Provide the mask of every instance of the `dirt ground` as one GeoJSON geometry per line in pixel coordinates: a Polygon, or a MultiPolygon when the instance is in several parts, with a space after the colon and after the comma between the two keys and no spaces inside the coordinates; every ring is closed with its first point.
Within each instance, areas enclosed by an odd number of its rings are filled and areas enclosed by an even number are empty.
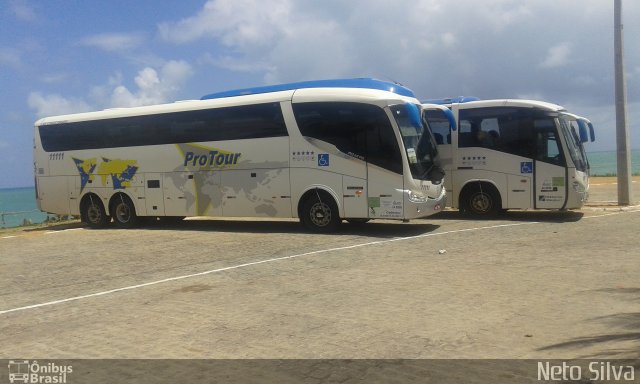
{"type": "MultiPolygon", "coordinates": [[[[110,229],[90,230],[77,223],[0,232],[0,358],[52,359],[56,358],[335,359],[598,359],[613,358],[640,359],[640,271],[638,237],[640,207],[615,207],[615,183],[595,177],[591,182],[592,200],[583,210],[574,212],[516,211],[494,220],[469,220],[452,211],[412,222],[376,221],[360,226],[346,225],[335,235],[306,234],[296,220],[189,220],[170,226],[153,226],[129,230],[110,229]]],[[[638,182],[633,186],[640,200],[638,182]]]]}

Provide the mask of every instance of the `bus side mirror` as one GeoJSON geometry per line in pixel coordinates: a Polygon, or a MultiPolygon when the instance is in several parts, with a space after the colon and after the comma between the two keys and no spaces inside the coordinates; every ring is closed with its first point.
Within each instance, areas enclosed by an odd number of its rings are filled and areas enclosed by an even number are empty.
{"type": "Polygon", "coordinates": [[[408,115],[409,120],[414,127],[418,128],[422,127],[422,123],[420,110],[419,110],[418,106],[412,103],[405,103],[405,107],[408,115]]]}
{"type": "Polygon", "coordinates": [[[455,131],[457,128],[457,123],[454,116],[452,111],[448,108],[445,107],[442,111],[447,118],[447,119],[449,122],[449,123],[451,130],[455,131]]]}
{"type": "Polygon", "coordinates": [[[445,116],[447,119],[449,123],[450,129],[454,131],[457,129],[457,123],[455,117],[453,113],[448,107],[439,105],[429,104],[423,104],[423,108],[425,108],[428,110],[438,110],[442,112],[445,116]]]}
{"type": "Polygon", "coordinates": [[[595,131],[592,123],[588,123],[589,130],[590,136],[590,141],[593,142],[595,141],[595,131]]]}
{"type": "Polygon", "coordinates": [[[579,133],[580,141],[583,143],[588,142],[589,140],[588,130],[587,125],[583,120],[578,119],[577,121],[579,129],[579,133]]]}

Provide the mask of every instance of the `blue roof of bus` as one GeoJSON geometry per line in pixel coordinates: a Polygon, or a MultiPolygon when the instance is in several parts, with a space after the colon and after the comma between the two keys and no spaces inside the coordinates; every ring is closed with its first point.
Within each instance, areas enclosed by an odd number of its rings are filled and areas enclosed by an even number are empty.
{"type": "Polygon", "coordinates": [[[399,84],[370,78],[352,78],[350,79],[336,79],[308,81],[257,87],[232,90],[209,94],[202,97],[201,100],[215,99],[222,98],[246,95],[258,94],[306,88],[357,88],[382,90],[392,92],[403,96],[416,97],[412,90],[399,84]]]}
{"type": "Polygon", "coordinates": [[[434,104],[445,105],[443,104],[464,103],[474,101],[479,101],[480,99],[476,97],[470,96],[459,96],[459,97],[440,99],[435,99],[421,100],[422,103],[434,104]]]}

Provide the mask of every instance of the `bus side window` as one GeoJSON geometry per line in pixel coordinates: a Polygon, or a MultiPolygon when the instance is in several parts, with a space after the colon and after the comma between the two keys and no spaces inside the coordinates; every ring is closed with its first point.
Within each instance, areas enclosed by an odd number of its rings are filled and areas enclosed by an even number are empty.
{"type": "Polygon", "coordinates": [[[363,160],[365,159],[366,146],[365,139],[366,121],[362,119],[367,117],[369,107],[380,108],[373,106],[355,103],[325,102],[310,102],[293,104],[294,113],[301,135],[320,140],[333,145],[342,152],[363,160]]]}
{"type": "Polygon", "coordinates": [[[560,150],[560,146],[557,139],[554,121],[551,119],[537,119],[534,123],[534,127],[537,132],[537,143],[536,159],[541,161],[558,165],[565,165],[564,159],[560,150]]]}
{"type": "Polygon", "coordinates": [[[476,142],[472,130],[472,123],[468,120],[460,120],[459,124],[458,143],[458,147],[464,148],[465,147],[472,147],[476,146],[476,142]]]}
{"type": "Polygon", "coordinates": [[[332,144],[341,152],[397,173],[402,173],[402,159],[396,137],[391,124],[384,110],[377,106],[368,104],[348,102],[309,102],[307,103],[294,103],[293,108],[296,121],[302,135],[313,138],[332,144]]]}
{"type": "Polygon", "coordinates": [[[536,152],[536,138],[534,132],[533,122],[531,117],[520,114],[515,116],[510,116],[500,121],[501,131],[505,133],[503,137],[503,145],[506,147],[504,151],[513,154],[527,158],[533,158],[536,152]],[[508,132],[510,140],[505,142],[504,138],[508,132]]]}
{"type": "MultiPolygon", "coordinates": [[[[391,171],[398,174],[402,174],[402,159],[395,134],[391,125],[383,110],[379,110],[383,113],[378,115],[376,118],[368,122],[366,133],[367,147],[367,161],[371,163],[391,171]]],[[[363,119],[367,118],[363,116],[363,119]]]]}
{"type": "Polygon", "coordinates": [[[442,111],[438,110],[426,110],[425,113],[430,127],[432,131],[437,144],[440,145],[447,144],[451,144],[451,140],[450,123],[442,111]]]}
{"type": "Polygon", "coordinates": [[[522,108],[506,107],[486,107],[488,108],[469,109],[460,111],[459,147],[483,147],[532,159],[536,151],[536,140],[534,132],[531,111],[522,108]]]}
{"type": "Polygon", "coordinates": [[[483,119],[480,125],[480,129],[477,135],[480,143],[480,146],[491,149],[496,149],[499,145],[500,134],[500,130],[499,123],[497,118],[486,118],[488,119],[483,119]]]}

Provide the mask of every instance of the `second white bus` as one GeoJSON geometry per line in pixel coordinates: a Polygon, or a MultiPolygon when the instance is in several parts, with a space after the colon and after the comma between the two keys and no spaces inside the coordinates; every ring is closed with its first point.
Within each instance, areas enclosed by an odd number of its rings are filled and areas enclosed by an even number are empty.
{"type": "Polygon", "coordinates": [[[343,219],[352,222],[365,222],[371,219],[394,219],[405,220],[424,217],[439,212],[446,202],[437,146],[421,112],[422,106],[410,90],[396,84],[370,79],[348,79],[299,83],[234,91],[206,96],[201,100],[143,107],[117,109],[44,118],[35,123],[34,153],[37,202],[42,211],[64,215],[79,215],[89,226],[100,227],[111,221],[121,227],[133,227],[142,217],[181,218],[191,216],[298,217],[308,228],[318,231],[334,230],[343,219]]]}
{"type": "Polygon", "coordinates": [[[589,120],[569,113],[561,106],[540,101],[507,99],[493,100],[460,97],[455,99],[432,100],[426,101],[447,106],[453,113],[459,125],[451,129],[447,119],[442,118],[439,111],[426,111],[438,145],[441,160],[447,176],[445,184],[449,198],[449,205],[464,212],[481,216],[492,215],[508,209],[579,209],[588,198],[589,178],[589,165],[583,143],[594,140],[593,127],[589,120]]]}

